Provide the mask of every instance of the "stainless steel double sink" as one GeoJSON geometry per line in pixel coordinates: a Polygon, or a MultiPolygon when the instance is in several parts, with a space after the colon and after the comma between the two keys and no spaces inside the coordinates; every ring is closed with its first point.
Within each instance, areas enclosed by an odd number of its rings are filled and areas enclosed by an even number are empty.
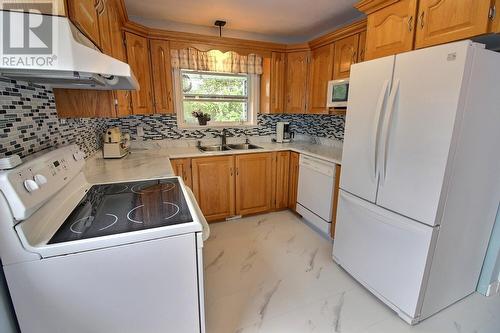
{"type": "Polygon", "coordinates": [[[235,144],[217,145],[199,146],[197,147],[200,151],[205,152],[229,151],[232,150],[246,150],[263,149],[262,147],[249,143],[242,143],[240,144],[235,144]]]}

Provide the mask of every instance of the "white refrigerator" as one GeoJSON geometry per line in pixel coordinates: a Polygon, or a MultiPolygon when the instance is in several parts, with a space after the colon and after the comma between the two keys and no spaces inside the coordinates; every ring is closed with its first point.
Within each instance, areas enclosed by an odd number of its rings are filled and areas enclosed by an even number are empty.
{"type": "Polygon", "coordinates": [[[500,199],[500,55],[470,41],[462,41],[387,57],[353,65],[351,73],[336,229],[333,251],[334,260],[356,279],[397,313],[406,322],[414,324],[432,315],[475,291],[486,249],[500,199]]]}

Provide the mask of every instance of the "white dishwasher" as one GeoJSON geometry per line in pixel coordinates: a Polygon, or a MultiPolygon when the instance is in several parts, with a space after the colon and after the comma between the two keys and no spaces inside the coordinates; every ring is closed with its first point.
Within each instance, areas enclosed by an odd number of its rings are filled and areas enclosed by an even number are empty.
{"type": "Polygon", "coordinates": [[[335,178],[335,164],[301,154],[299,164],[299,174],[297,204],[297,212],[308,222],[325,234],[329,234],[332,220],[332,213],[333,193],[335,178]]]}

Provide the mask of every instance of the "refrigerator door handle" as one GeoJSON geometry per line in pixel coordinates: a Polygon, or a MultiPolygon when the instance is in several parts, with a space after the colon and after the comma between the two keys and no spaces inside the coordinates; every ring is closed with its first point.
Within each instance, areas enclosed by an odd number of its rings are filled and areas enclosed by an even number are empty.
{"type": "Polygon", "coordinates": [[[377,167],[378,143],[380,129],[380,125],[382,122],[382,110],[384,106],[385,101],[387,97],[387,93],[389,86],[389,80],[385,80],[382,87],[377,103],[375,115],[375,124],[371,140],[372,144],[372,148],[374,171],[373,175],[376,182],[379,171],[377,167]]]}
{"type": "Polygon", "coordinates": [[[382,131],[383,131],[382,135],[383,141],[381,156],[382,156],[381,161],[382,164],[380,168],[380,175],[382,185],[385,181],[386,175],[387,154],[389,137],[389,133],[393,117],[394,110],[397,97],[399,92],[400,85],[400,81],[401,80],[397,79],[394,85],[389,98],[387,115],[386,113],[384,124],[382,131]]]}

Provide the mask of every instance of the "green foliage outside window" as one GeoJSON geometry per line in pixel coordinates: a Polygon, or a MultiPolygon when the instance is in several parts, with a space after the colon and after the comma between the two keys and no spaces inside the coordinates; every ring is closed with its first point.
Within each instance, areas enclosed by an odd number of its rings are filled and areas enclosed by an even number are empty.
{"type": "Polygon", "coordinates": [[[248,100],[248,79],[246,75],[225,75],[214,73],[201,73],[182,71],[183,103],[184,118],[187,123],[196,123],[196,119],[192,115],[193,111],[199,111],[210,114],[212,121],[221,122],[239,122],[248,120],[247,108],[248,100]]]}

